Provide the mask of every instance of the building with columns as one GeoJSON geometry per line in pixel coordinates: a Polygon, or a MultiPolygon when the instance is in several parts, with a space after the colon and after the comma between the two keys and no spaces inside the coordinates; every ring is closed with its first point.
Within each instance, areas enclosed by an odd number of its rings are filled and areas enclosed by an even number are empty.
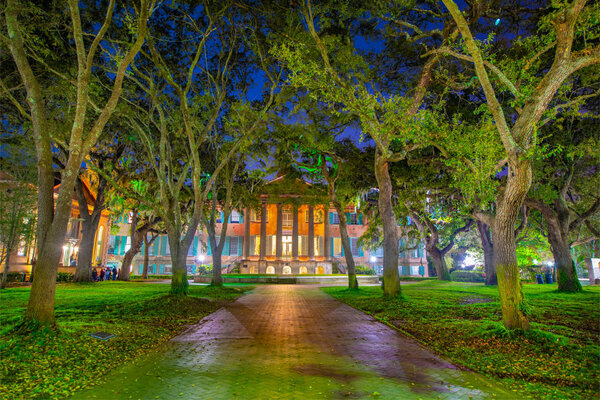
{"type": "MultiPolygon", "coordinates": [[[[346,271],[346,263],[342,247],[338,214],[323,195],[322,188],[315,187],[301,180],[293,180],[280,176],[270,182],[254,207],[233,211],[229,217],[222,257],[223,272],[238,271],[243,274],[328,274],[346,271]]],[[[383,250],[369,251],[359,246],[358,240],[368,228],[368,218],[352,206],[345,209],[348,222],[347,228],[355,264],[373,268],[377,274],[382,272],[383,250]]],[[[208,244],[208,236],[206,232],[199,230],[188,253],[188,274],[195,274],[199,265],[212,265],[212,250],[208,244]]],[[[401,275],[428,276],[426,255],[422,245],[415,249],[401,253],[399,257],[399,271],[401,275]]],[[[167,238],[165,234],[157,239],[150,248],[150,274],[169,274],[171,270],[170,252],[167,238]]],[[[109,239],[109,262],[119,264],[126,250],[130,247],[129,230],[127,222],[120,225],[119,234],[109,239]]],[[[132,273],[141,274],[143,266],[143,251],[133,259],[132,273]]],[[[223,213],[217,216],[216,233],[221,231],[223,213]]],[[[399,225],[399,237],[403,236],[399,225]]]]}

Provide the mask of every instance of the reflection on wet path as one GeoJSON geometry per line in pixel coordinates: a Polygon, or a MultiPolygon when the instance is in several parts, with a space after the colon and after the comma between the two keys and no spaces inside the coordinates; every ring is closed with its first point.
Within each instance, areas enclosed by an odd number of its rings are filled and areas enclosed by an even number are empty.
{"type": "Polygon", "coordinates": [[[246,296],[207,317],[170,342],[161,350],[125,367],[102,385],[80,393],[74,398],[125,399],[183,398],[212,399],[313,399],[374,398],[395,399],[418,398],[510,398],[509,394],[488,380],[476,374],[460,370],[367,315],[337,301],[313,286],[274,285],[259,287],[246,296]]]}

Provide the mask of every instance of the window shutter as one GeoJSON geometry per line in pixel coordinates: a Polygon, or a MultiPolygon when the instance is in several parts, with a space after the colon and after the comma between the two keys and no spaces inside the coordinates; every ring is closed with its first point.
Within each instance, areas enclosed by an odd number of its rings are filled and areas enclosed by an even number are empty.
{"type": "Polygon", "coordinates": [[[210,238],[207,238],[207,255],[212,255],[212,250],[210,242],[210,238]]]}
{"type": "Polygon", "coordinates": [[[124,255],[125,253],[125,249],[127,242],[127,236],[123,236],[121,240],[121,248],[120,255],[124,255]]]}
{"type": "Polygon", "coordinates": [[[159,254],[159,250],[161,237],[159,235],[154,241],[152,247],[153,245],[153,255],[155,255],[155,256],[159,254]]]}
{"type": "Polygon", "coordinates": [[[418,257],[423,257],[424,253],[423,243],[419,243],[418,250],[418,257]]]}
{"type": "Polygon", "coordinates": [[[329,221],[330,225],[333,225],[333,213],[331,212],[327,213],[330,215],[328,215],[329,217],[329,221]]]}
{"type": "Polygon", "coordinates": [[[119,254],[120,236],[115,236],[115,242],[114,247],[112,253],[112,254],[117,255],[119,254]]]}
{"type": "Polygon", "coordinates": [[[230,238],[228,235],[225,239],[225,242],[223,248],[222,255],[226,255],[229,256],[230,238]]]}
{"type": "Polygon", "coordinates": [[[359,225],[363,225],[363,214],[361,213],[359,214],[358,215],[358,223],[359,225]]]}
{"type": "Polygon", "coordinates": [[[144,254],[145,248],[145,243],[142,243],[140,253],[141,251],[142,256],[144,254]]]}
{"type": "Polygon", "coordinates": [[[360,257],[364,257],[364,252],[362,246],[358,245],[358,241],[357,243],[358,249],[358,256],[360,257]]]}
{"type": "Polygon", "coordinates": [[[410,275],[409,268],[408,266],[402,266],[402,275],[410,275]]]}
{"type": "Polygon", "coordinates": [[[140,275],[144,274],[143,273],[143,264],[141,264],[140,263],[139,268],[138,270],[140,275]]]}
{"type": "Polygon", "coordinates": [[[160,248],[160,255],[166,255],[166,249],[168,237],[167,236],[163,236],[159,239],[161,239],[160,248]]]}
{"type": "Polygon", "coordinates": [[[164,265],[160,265],[159,268],[159,274],[164,274],[165,270],[165,266],[164,265]]]}
{"type": "Polygon", "coordinates": [[[239,236],[238,239],[238,256],[242,256],[243,254],[243,236],[239,236]]]}
{"type": "Polygon", "coordinates": [[[193,256],[197,256],[198,254],[198,236],[194,236],[193,245],[193,256]]]}
{"type": "Polygon", "coordinates": [[[424,274],[425,276],[425,270],[424,266],[419,266],[419,275],[423,276],[424,274]]]}
{"type": "MultiPolygon", "coordinates": [[[[335,256],[334,243],[334,238],[332,237],[330,237],[330,247],[329,245],[331,256],[335,256]]],[[[330,212],[330,221],[331,219],[332,214],[330,212]]]]}
{"type": "Polygon", "coordinates": [[[351,217],[351,213],[345,213],[346,217],[347,225],[351,225],[352,224],[351,217]]]}
{"type": "Polygon", "coordinates": [[[244,222],[244,215],[242,211],[240,214],[239,212],[239,222],[240,224],[244,222]]]}
{"type": "Polygon", "coordinates": [[[152,264],[151,267],[151,272],[152,274],[156,274],[156,264],[152,264]]]}
{"type": "Polygon", "coordinates": [[[345,255],[343,243],[342,239],[340,237],[341,251],[341,257],[344,257],[345,255]]]}

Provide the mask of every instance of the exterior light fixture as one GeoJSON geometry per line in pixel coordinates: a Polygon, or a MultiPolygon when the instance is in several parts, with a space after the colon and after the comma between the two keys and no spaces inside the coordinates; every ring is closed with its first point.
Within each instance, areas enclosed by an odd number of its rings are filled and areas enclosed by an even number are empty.
{"type": "Polygon", "coordinates": [[[371,256],[370,258],[370,262],[373,263],[375,263],[377,261],[377,257],[375,256],[371,256]]]}
{"type": "Polygon", "coordinates": [[[204,254],[200,254],[196,256],[196,260],[201,263],[204,262],[204,261],[206,257],[204,254]]]}

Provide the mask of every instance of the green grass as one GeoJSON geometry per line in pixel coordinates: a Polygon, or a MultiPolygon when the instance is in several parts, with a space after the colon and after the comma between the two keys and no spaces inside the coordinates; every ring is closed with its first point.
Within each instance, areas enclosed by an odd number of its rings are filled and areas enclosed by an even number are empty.
{"type": "Polygon", "coordinates": [[[71,284],[58,285],[56,293],[56,314],[59,331],[46,330],[25,335],[12,333],[12,329],[20,323],[27,303],[30,288],[13,288],[0,291],[0,397],[38,399],[64,398],[86,386],[101,382],[107,374],[124,363],[152,350],[181,331],[184,326],[194,323],[250,288],[229,285],[224,288],[190,286],[190,295],[184,298],[173,298],[167,295],[170,285],[121,282],[101,282],[103,283],[79,285],[71,284]],[[117,336],[107,341],[91,338],[89,334],[98,331],[104,331],[117,336]]]}
{"type": "Polygon", "coordinates": [[[365,287],[356,292],[339,287],[323,288],[326,292],[354,307],[366,312],[406,333],[453,362],[505,382],[520,398],[597,398],[600,391],[600,287],[586,287],[581,294],[558,294],[556,285],[524,285],[524,292],[533,329],[524,333],[505,330],[501,322],[501,312],[497,288],[477,284],[450,282],[427,281],[402,286],[403,297],[392,301],[384,301],[380,287],[365,287]]]}

